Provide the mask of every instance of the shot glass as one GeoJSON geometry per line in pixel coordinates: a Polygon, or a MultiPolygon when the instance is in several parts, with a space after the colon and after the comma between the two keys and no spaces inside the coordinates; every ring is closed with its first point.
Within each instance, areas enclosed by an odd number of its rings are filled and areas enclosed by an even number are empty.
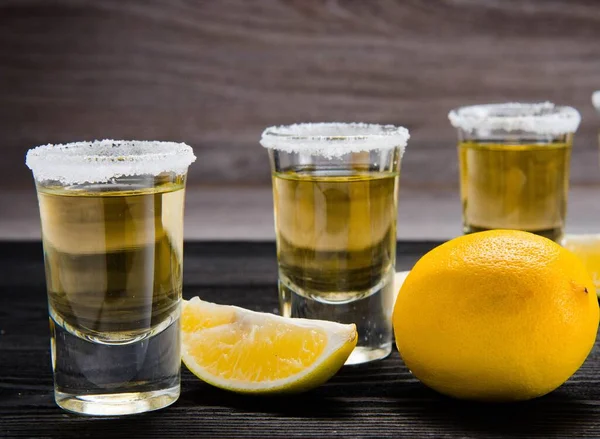
{"type": "Polygon", "coordinates": [[[35,179],[40,212],[51,335],[51,351],[56,403],[65,410],[88,415],[124,415],[160,409],[176,401],[180,392],[180,310],[182,283],[184,194],[187,169],[195,159],[192,149],[186,144],[167,142],[125,141],[105,140],[101,141],[39,146],[28,151],[26,161],[35,179]]]}
{"type": "Polygon", "coordinates": [[[410,133],[404,128],[388,125],[349,123],[315,123],[266,128],[260,142],[268,151],[271,165],[279,277],[278,283],[281,311],[284,316],[322,319],[357,325],[359,343],[345,364],[358,364],[386,357],[392,350],[392,329],[391,318],[394,296],[393,286],[395,270],[398,179],[401,160],[410,133]]]}
{"type": "MultiPolygon", "coordinates": [[[[596,227],[590,227],[586,230],[582,230],[578,233],[570,233],[565,236],[563,245],[579,256],[586,266],[594,281],[597,293],[600,298],[600,224],[596,227]]],[[[593,93],[592,98],[592,103],[600,116],[600,90],[593,93]]],[[[600,127],[598,131],[598,141],[600,147],[600,127]]],[[[598,118],[598,125],[600,126],[600,118],[598,118]]],[[[600,163],[600,154],[599,156],[599,165],[600,163]]]]}
{"type": "Polygon", "coordinates": [[[452,110],[449,114],[450,123],[458,130],[458,147],[464,234],[493,229],[513,229],[527,231],[546,237],[560,243],[564,233],[568,198],[570,158],[574,134],[580,124],[580,114],[574,108],[546,103],[510,103],[467,106],[452,110]]]}

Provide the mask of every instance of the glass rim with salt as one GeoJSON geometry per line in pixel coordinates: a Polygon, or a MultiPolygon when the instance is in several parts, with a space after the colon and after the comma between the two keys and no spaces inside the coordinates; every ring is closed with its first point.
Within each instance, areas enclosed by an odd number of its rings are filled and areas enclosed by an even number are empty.
{"type": "Polygon", "coordinates": [[[106,183],[121,177],[147,175],[152,175],[156,176],[166,172],[171,172],[177,174],[185,174],[188,168],[196,159],[192,149],[188,144],[166,141],[113,140],[106,139],[91,141],[83,141],[60,144],[48,144],[35,147],[29,150],[26,155],[26,164],[33,173],[36,182],[55,181],[63,185],[90,183],[106,183]]]}

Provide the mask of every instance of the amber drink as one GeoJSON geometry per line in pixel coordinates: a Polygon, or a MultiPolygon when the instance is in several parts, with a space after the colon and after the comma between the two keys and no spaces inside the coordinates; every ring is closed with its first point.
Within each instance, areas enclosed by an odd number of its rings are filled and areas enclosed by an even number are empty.
{"type": "Polygon", "coordinates": [[[279,292],[282,315],[324,319],[357,324],[359,342],[346,364],[362,363],[384,357],[390,353],[392,340],[391,315],[394,294],[393,281],[395,269],[397,200],[400,163],[409,132],[399,127],[359,124],[300,124],[291,126],[268,128],[263,134],[261,143],[268,148],[271,162],[278,263],[279,267],[279,292]]]}
{"type": "Polygon", "coordinates": [[[570,158],[574,134],[580,122],[579,112],[569,107],[558,107],[550,103],[531,104],[510,103],[502,104],[479,105],[459,108],[450,112],[449,117],[452,125],[458,129],[458,149],[460,173],[460,185],[464,234],[493,229],[513,229],[531,232],[560,242],[564,233],[568,198],[570,158]]]}
{"type": "Polygon", "coordinates": [[[48,145],[29,150],[26,163],[33,171],[36,182],[41,220],[51,332],[51,340],[56,402],[66,410],[92,415],[121,415],[158,409],[173,403],[179,395],[180,357],[179,320],[182,280],[184,191],[187,168],[195,158],[188,145],[160,142],[97,141],[60,145],[48,145]]]}

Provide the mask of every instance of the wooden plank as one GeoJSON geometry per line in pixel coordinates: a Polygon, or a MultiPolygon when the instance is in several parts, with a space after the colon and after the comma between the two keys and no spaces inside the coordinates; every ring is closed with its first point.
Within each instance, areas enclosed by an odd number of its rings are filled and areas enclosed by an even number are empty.
{"type": "MultiPolygon", "coordinates": [[[[199,381],[183,368],[181,397],[175,404],[163,410],[143,415],[99,419],[68,414],[58,408],[52,399],[52,379],[42,256],[39,243],[0,243],[0,371],[0,437],[71,438],[162,438],[166,437],[197,438],[235,437],[372,438],[402,437],[411,438],[596,438],[600,436],[600,391],[598,372],[600,354],[598,343],[584,364],[568,382],[545,397],[518,404],[485,404],[459,401],[441,396],[421,384],[410,374],[396,350],[384,360],[365,365],[344,367],[328,382],[307,394],[276,398],[258,398],[223,392],[199,381]],[[21,283],[14,284],[10,279],[22,279],[21,283]]],[[[272,243],[189,243],[185,250],[184,297],[189,298],[197,293],[207,300],[269,311],[277,308],[275,248],[272,243]],[[231,266],[242,267],[232,276],[231,266]]],[[[398,248],[400,269],[409,267],[411,262],[428,250],[434,243],[412,243],[398,248]]]]}
{"type": "Polygon", "coordinates": [[[50,4],[41,0],[13,0],[0,3],[0,115],[3,187],[25,187],[31,178],[23,163],[26,149],[36,144],[102,138],[170,139],[191,143],[200,159],[191,168],[190,183],[268,183],[269,175],[265,154],[257,142],[265,126],[302,121],[361,121],[407,125],[412,134],[403,174],[409,183],[442,187],[456,181],[455,133],[445,117],[451,108],[466,104],[514,100],[531,101],[549,100],[578,107],[583,116],[573,159],[573,181],[578,184],[598,183],[597,134],[600,122],[590,103],[590,92],[600,87],[600,4],[593,0],[513,1],[414,0],[338,1],[230,0],[217,2],[85,0],[58,0],[50,4]]]}

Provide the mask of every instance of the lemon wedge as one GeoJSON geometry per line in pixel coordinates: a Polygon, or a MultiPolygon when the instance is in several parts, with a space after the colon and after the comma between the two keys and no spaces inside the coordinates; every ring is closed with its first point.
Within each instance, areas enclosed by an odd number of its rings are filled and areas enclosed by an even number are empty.
{"type": "Polygon", "coordinates": [[[397,296],[398,293],[403,284],[407,277],[410,272],[411,271],[400,271],[395,273],[394,282],[394,294],[397,296]]]}
{"type": "Polygon", "coordinates": [[[195,376],[214,386],[239,393],[265,394],[278,393],[295,393],[309,390],[322,384],[332,377],[343,365],[357,343],[357,333],[355,324],[344,324],[328,321],[282,317],[268,313],[257,312],[242,308],[203,301],[196,297],[183,303],[182,318],[182,358],[185,365],[195,376]]]}

